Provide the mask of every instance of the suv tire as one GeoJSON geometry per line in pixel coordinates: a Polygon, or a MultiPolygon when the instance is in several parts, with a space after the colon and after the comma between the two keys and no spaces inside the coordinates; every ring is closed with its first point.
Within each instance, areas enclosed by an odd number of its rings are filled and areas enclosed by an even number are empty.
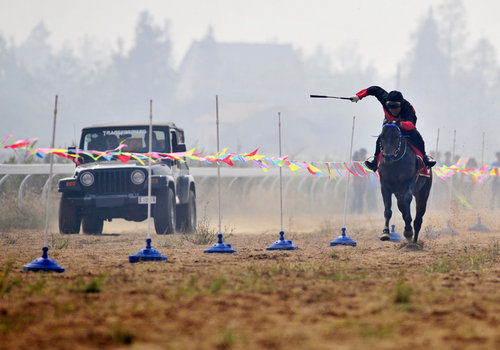
{"type": "Polygon", "coordinates": [[[175,211],[176,207],[175,197],[173,192],[171,188],[165,188],[156,192],[156,203],[154,206],[154,214],[153,212],[155,230],[157,234],[172,234],[175,232],[176,222],[176,215],[175,211]]]}
{"type": "Polygon", "coordinates": [[[188,203],[184,204],[178,206],[177,213],[177,230],[181,232],[190,233],[194,233],[196,230],[197,215],[196,210],[196,197],[195,192],[191,189],[189,193],[188,203]]]}
{"type": "Polygon", "coordinates": [[[93,216],[85,216],[83,219],[82,228],[83,232],[87,234],[102,234],[103,226],[103,219],[93,216]]]}
{"type": "Polygon", "coordinates": [[[59,230],[61,234],[78,234],[80,231],[81,218],[78,213],[78,208],[71,203],[66,197],[64,193],[60,199],[59,212],[59,230]]]}

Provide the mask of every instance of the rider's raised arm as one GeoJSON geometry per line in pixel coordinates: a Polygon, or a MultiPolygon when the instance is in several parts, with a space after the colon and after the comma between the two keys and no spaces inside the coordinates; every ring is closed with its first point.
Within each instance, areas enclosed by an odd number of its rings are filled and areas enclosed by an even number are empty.
{"type": "Polygon", "coordinates": [[[360,98],[358,99],[362,99],[367,96],[375,96],[379,101],[382,105],[384,105],[388,94],[387,91],[382,88],[378,86],[372,86],[370,87],[362,90],[355,94],[360,98]]]}

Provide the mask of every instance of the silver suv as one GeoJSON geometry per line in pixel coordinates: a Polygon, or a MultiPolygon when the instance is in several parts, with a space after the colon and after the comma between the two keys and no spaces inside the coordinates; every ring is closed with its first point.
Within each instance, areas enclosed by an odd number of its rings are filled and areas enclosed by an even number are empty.
{"type": "MultiPolygon", "coordinates": [[[[104,221],[112,221],[115,217],[131,221],[142,221],[147,219],[148,187],[148,161],[127,154],[147,153],[149,149],[149,124],[107,124],[87,127],[82,130],[78,153],[80,157],[73,176],[59,180],[59,190],[62,194],[59,209],[59,229],[61,234],[78,234],[81,226],[84,233],[95,234],[102,233],[104,221]],[[102,156],[88,151],[115,151],[119,145],[127,145],[121,148],[122,154],[111,156],[102,156]]],[[[156,234],[170,234],[176,231],[193,232],[196,228],[196,195],[195,182],[186,163],[173,159],[164,159],[151,163],[151,214],[154,219],[156,234]]],[[[164,153],[183,152],[187,149],[184,142],[184,132],[173,123],[154,123],[152,130],[152,152],[164,153]]]]}

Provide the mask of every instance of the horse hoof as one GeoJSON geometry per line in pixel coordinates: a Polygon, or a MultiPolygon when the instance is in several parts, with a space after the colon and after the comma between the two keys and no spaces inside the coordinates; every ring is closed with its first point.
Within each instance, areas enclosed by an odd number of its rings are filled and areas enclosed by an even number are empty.
{"type": "Polygon", "coordinates": [[[380,240],[382,241],[386,241],[390,240],[390,235],[388,233],[384,233],[380,236],[380,240]]]}

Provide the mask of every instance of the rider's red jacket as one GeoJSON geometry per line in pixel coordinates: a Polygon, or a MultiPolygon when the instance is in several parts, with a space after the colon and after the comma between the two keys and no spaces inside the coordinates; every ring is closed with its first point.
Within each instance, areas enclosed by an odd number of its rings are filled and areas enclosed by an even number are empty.
{"type": "Polygon", "coordinates": [[[406,100],[401,101],[401,109],[400,113],[397,117],[393,117],[389,112],[386,106],[388,92],[382,88],[378,86],[373,86],[362,90],[355,94],[361,99],[367,96],[375,96],[379,101],[382,104],[385,116],[384,124],[389,122],[398,120],[398,118],[401,118],[401,129],[409,131],[415,129],[417,118],[415,110],[411,104],[406,100]]]}

